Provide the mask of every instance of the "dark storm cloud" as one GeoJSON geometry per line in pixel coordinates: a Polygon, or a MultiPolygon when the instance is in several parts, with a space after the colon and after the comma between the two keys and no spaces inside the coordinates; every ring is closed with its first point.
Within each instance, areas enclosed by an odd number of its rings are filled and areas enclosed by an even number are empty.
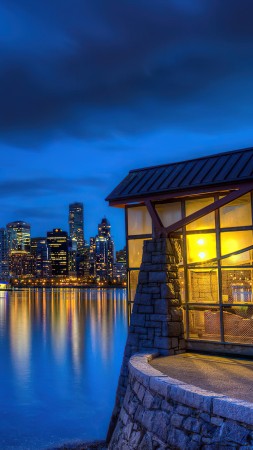
{"type": "Polygon", "coordinates": [[[22,179],[20,180],[16,179],[0,182],[0,198],[6,199],[11,197],[20,198],[27,196],[32,197],[65,193],[78,191],[82,188],[100,187],[104,186],[104,179],[90,176],[91,177],[87,177],[71,179],[55,177],[44,177],[33,179],[22,179]]]}
{"type": "MultiPolygon", "coordinates": [[[[199,119],[198,101],[210,102],[210,116],[212,112],[212,96],[222,95],[219,85],[234,76],[240,79],[253,77],[253,2],[249,0],[158,0],[154,1],[76,0],[34,2],[34,0],[6,0],[1,2],[0,11],[2,30],[0,41],[0,56],[2,63],[0,69],[0,134],[2,139],[23,146],[35,146],[62,133],[90,138],[99,138],[118,132],[133,133],[156,128],[172,122],[179,123],[181,119],[193,123],[199,119]]],[[[225,113],[229,114],[229,105],[225,113]]],[[[207,120],[209,111],[205,111],[207,120]]]]}

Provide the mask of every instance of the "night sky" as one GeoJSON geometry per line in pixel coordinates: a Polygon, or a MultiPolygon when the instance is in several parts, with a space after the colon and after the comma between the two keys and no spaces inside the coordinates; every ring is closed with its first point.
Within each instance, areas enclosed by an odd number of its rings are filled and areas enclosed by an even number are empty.
{"type": "Polygon", "coordinates": [[[253,0],[247,0],[42,0],[0,0],[0,148],[1,164],[0,192],[1,198],[0,227],[13,220],[26,220],[32,225],[32,236],[45,235],[48,230],[59,226],[67,231],[68,203],[82,200],[85,205],[86,238],[96,234],[97,224],[104,215],[110,220],[117,249],[124,243],[124,220],[122,210],[108,207],[104,199],[130,169],[170,162],[253,145],[253,0]]]}

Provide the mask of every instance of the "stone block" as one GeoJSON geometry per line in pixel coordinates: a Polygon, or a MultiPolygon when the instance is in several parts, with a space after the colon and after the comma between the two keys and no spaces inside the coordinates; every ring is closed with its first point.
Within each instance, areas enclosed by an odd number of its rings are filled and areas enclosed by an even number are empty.
{"type": "Polygon", "coordinates": [[[243,427],[236,423],[231,421],[226,421],[228,422],[225,422],[222,428],[221,438],[225,441],[232,442],[242,445],[245,445],[250,442],[248,441],[249,435],[249,430],[246,429],[248,428],[243,427]]]}
{"type": "Polygon", "coordinates": [[[205,422],[205,423],[202,424],[201,431],[201,435],[206,438],[211,438],[214,442],[215,440],[215,432],[218,439],[220,439],[220,432],[219,428],[215,425],[214,424],[205,422]]]}
{"type": "Polygon", "coordinates": [[[176,337],[181,336],[182,331],[181,330],[181,326],[180,322],[170,322],[168,325],[168,335],[171,337],[176,337]]]}
{"type": "Polygon", "coordinates": [[[154,347],[154,343],[153,339],[142,339],[139,341],[140,349],[152,349],[154,347]]]}
{"type": "Polygon", "coordinates": [[[232,399],[223,395],[213,399],[213,413],[224,418],[231,419],[236,421],[243,422],[249,425],[253,425],[253,404],[239,400],[232,399]]]}
{"type": "Polygon", "coordinates": [[[161,409],[167,412],[168,413],[172,413],[174,409],[174,407],[169,403],[167,402],[169,401],[163,400],[162,399],[161,408],[161,409]]]}
{"type": "Polygon", "coordinates": [[[183,313],[182,309],[178,307],[178,308],[169,307],[169,309],[168,311],[171,316],[171,320],[174,322],[178,321],[182,321],[183,317],[183,313]]]}
{"type": "Polygon", "coordinates": [[[142,432],[140,431],[133,431],[131,434],[129,441],[129,449],[135,449],[139,448],[139,444],[141,440],[142,436],[142,432]]]}
{"type": "Polygon", "coordinates": [[[169,347],[169,341],[167,337],[160,337],[156,336],[154,339],[154,347],[160,349],[168,349],[169,347]]]}
{"type": "Polygon", "coordinates": [[[167,396],[168,384],[168,377],[164,376],[166,377],[151,377],[149,383],[149,388],[157,394],[158,394],[163,397],[165,397],[167,396]]]}
{"type": "Polygon", "coordinates": [[[143,252],[142,261],[142,263],[151,263],[152,261],[152,254],[147,252],[143,252]]]}
{"type": "Polygon", "coordinates": [[[168,322],[168,315],[166,314],[158,313],[154,313],[156,314],[151,314],[150,316],[150,320],[153,321],[168,322]]]}
{"type": "Polygon", "coordinates": [[[143,293],[153,294],[157,294],[160,293],[160,287],[156,285],[152,286],[147,286],[143,287],[143,293]]]}
{"type": "Polygon", "coordinates": [[[138,312],[141,313],[147,313],[152,314],[154,311],[154,307],[151,305],[138,305],[138,312]]]}
{"type": "Polygon", "coordinates": [[[129,416],[124,408],[122,406],[120,413],[120,419],[123,423],[125,426],[129,418],[129,416]]]}
{"type": "Polygon", "coordinates": [[[167,300],[162,298],[163,299],[157,299],[154,303],[155,314],[164,314],[168,315],[168,302],[167,300]]]}
{"type": "Polygon", "coordinates": [[[130,421],[125,427],[124,430],[124,434],[127,440],[128,441],[129,441],[132,431],[133,425],[134,424],[130,421]]]}
{"type": "Polygon", "coordinates": [[[145,411],[143,407],[141,406],[143,405],[138,405],[135,411],[134,416],[134,422],[138,424],[140,424],[141,423],[143,419],[143,415],[145,414],[145,411]]]}
{"type": "Polygon", "coordinates": [[[183,424],[183,428],[187,430],[195,433],[199,433],[200,431],[201,426],[201,422],[197,419],[193,417],[187,417],[184,422],[183,424]]]}
{"type": "Polygon", "coordinates": [[[132,313],[131,318],[131,323],[130,321],[131,326],[144,326],[145,324],[145,315],[143,314],[136,314],[132,313]]]}
{"type": "Polygon", "coordinates": [[[220,417],[211,417],[210,422],[211,420],[211,423],[219,427],[223,424],[224,421],[225,420],[220,417]]]}
{"type": "Polygon", "coordinates": [[[152,264],[167,264],[167,256],[164,254],[155,254],[153,253],[151,257],[152,264]]]}
{"type": "Polygon", "coordinates": [[[131,449],[146,450],[152,450],[154,449],[151,435],[149,433],[145,433],[141,441],[138,445],[138,447],[136,446],[132,446],[131,449]]]}
{"type": "Polygon", "coordinates": [[[201,413],[199,417],[199,418],[205,422],[210,423],[211,421],[211,416],[209,414],[205,413],[201,413]]]}
{"type": "Polygon", "coordinates": [[[149,281],[151,282],[162,283],[167,282],[168,279],[167,274],[165,271],[159,271],[157,272],[149,272],[149,281]]]}
{"type": "Polygon", "coordinates": [[[141,418],[141,423],[143,428],[144,427],[146,430],[151,431],[152,429],[152,423],[154,419],[155,412],[154,411],[150,411],[144,410],[143,414],[141,418]]]}
{"type": "Polygon", "coordinates": [[[183,431],[177,428],[170,428],[169,431],[167,439],[167,443],[173,448],[178,449],[187,449],[188,447],[189,439],[186,433],[183,431]]]}
{"type": "Polygon", "coordinates": [[[168,394],[170,398],[176,402],[182,403],[184,405],[189,406],[193,408],[207,412],[211,412],[212,402],[213,398],[216,394],[204,390],[190,385],[186,384],[184,385],[170,386],[169,392],[168,394]]]}
{"type": "Polygon", "coordinates": [[[153,406],[152,405],[154,398],[152,394],[147,390],[146,390],[143,400],[143,404],[144,408],[149,409],[153,406]]]}
{"type": "Polygon", "coordinates": [[[176,413],[171,416],[171,422],[170,422],[172,426],[174,426],[178,428],[180,428],[184,419],[185,419],[185,417],[176,413]]]}
{"type": "Polygon", "coordinates": [[[137,394],[138,398],[140,401],[141,402],[142,402],[146,391],[144,387],[141,385],[139,385],[138,393],[137,394]]]}
{"type": "Polygon", "coordinates": [[[147,329],[144,327],[134,327],[134,332],[137,334],[143,335],[147,335],[147,329]]]}
{"type": "Polygon", "coordinates": [[[179,347],[179,342],[178,338],[172,337],[170,341],[171,341],[171,348],[172,348],[174,349],[179,347]]]}
{"type": "MultiPolygon", "coordinates": [[[[132,377],[128,377],[132,380],[131,386],[133,390],[135,393],[136,394],[137,394],[141,385],[140,384],[137,380],[132,379],[132,377]]],[[[128,403],[130,399],[128,397],[127,401],[128,403]]]]}
{"type": "Polygon", "coordinates": [[[176,410],[175,408],[176,413],[187,416],[191,414],[192,411],[191,408],[178,404],[177,406],[176,404],[176,410]]]}
{"type": "Polygon", "coordinates": [[[148,339],[153,339],[155,334],[155,330],[153,328],[149,328],[148,330],[147,337],[148,335],[148,339]]]}
{"type": "Polygon", "coordinates": [[[148,279],[148,273],[143,271],[142,269],[139,274],[138,282],[141,283],[147,283],[148,279]]]}
{"type": "Polygon", "coordinates": [[[145,325],[148,328],[159,328],[160,330],[161,326],[161,322],[155,321],[146,320],[145,325]]]}
{"type": "Polygon", "coordinates": [[[159,438],[164,442],[166,442],[169,427],[170,423],[170,418],[168,414],[166,412],[162,411],[158,411],[153,414],[153,418],[151,427],[151,431],[159,438]]]}
{"type": "Polygon", "coordinates": [[[127,340],[127,345],[136,346],[140,345],[139,344],[139,336],[135,334],[131,333],[129,333],[127,340]]]}

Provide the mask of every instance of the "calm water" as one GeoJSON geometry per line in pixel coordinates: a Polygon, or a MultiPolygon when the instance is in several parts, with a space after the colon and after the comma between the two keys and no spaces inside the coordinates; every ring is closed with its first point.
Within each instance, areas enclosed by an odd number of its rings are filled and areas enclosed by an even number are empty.
{"type": "Polygon", "coordinates": [[[0,292],[0,450],[14,450],[44,449],[67,442],[78,440],[101,439],[105,437],[106,432],[112,410],[127,331],[127,316],[126,293],[124,289],[97,290],[93,289],[56,289],[26,290],[11,292],[0,292]]]}

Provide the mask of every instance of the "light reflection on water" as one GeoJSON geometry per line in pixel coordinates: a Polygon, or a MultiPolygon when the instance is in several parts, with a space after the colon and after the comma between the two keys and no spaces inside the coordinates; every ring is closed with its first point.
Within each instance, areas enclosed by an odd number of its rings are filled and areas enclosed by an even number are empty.
{"type": "Polygon", "coordinates": [[[127,316],[126,293],[124,289],[52,289],[26,290],[0,293],[0,450],[24,450],[34,449],[38,450],[76,440],[104,439],[113,406],[116,388],[127,332],[127,316]]]}

